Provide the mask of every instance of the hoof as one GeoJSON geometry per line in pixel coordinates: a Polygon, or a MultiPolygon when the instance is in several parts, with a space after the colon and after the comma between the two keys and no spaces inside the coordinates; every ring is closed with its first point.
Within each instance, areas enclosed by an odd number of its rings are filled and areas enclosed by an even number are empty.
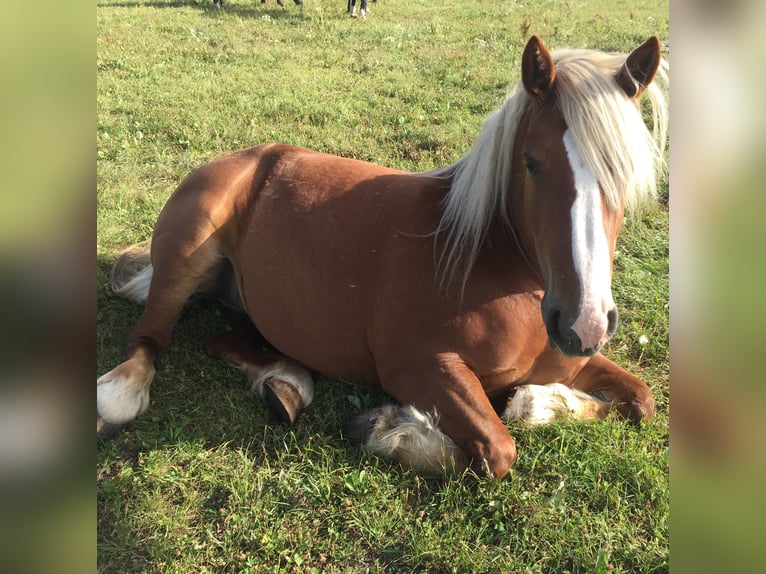
{"type": "Polygon", "coordinates": [[[97,440],[101,442],[112,439],[120,432],[122,425],[108,422],[102,417],[97,415],[97,440]]]}
{"type": "Polygon", "coordinates": [[[358,445],[366,445],[375,428],[379,415],[380,409],[374,409],[354,417],[347,425],[345,429],[345,433],[351,443],[358,445]]]}
{"type": "Polygon", "coordinates": [[[647,399],[643,400],[636,400],[631,403],[630,407],[625,415],[628,420],[634,424],[640,425],[653,417],[655,409],[653,398],[651,396],[647,399]]]}
{"type": "Polygon", "coordinates": [[[269,378],[263,385],[263,398],[268,405],[282,422],[294,423],[298,415],[305,406],[298,390],[292,385],[280,379],[274,378],[269,378]]]}

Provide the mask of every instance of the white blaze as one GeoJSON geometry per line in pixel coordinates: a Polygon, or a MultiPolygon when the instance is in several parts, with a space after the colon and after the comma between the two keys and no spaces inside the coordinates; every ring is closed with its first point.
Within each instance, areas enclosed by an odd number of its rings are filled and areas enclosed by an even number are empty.
{"type": "Polygon", "coordinates": [[[563,141],[574,177],[576,195],[571,211],[573,262],[581,286],[582,294],[580,313],[572,328],[581,340],[583,350],[590,349],[601,343],[606,336],[608,325],[607,313],[614,307],[611,291],[611,276],[609,244],[604,229],[600,188],[593,174],[583,161],[575,146],[569,130],[564,133],[563,141]]]}

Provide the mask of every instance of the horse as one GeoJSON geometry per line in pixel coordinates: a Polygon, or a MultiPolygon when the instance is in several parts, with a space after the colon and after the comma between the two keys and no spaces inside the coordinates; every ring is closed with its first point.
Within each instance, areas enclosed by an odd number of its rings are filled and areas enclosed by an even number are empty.
{"type": "MultiPolygon", "coordinates": [[[[356,7],[356,0],[348,0],[347,5],[347,12],[349,12],[352,18],[357,18],[356,7]]],[[[359,16],[364,20],[369,12],[367,2],[367,0],[360,0],[360,9],[359,16]]],[[[371,0],[374,2],[377,0],[371,0]]]]}
{"type": "MultiPolygon", "coordinates": [[[[303,0],[294,0],[295,5],[300,6],[304,5],[303,4],[303,0]]],[[[284,5],[283,0],[276,0],[278,5],[283,7],[284,5]]],[[[261,4],[265,4],[267,0],[261,0],[261,4]]]]}
{"type": "Polygon", "coordinates": [[[246,313],[244,325],[208,340],[205,351],[239,369],[278,416],[291,423],[314,399],[313,371],[359,384],[378,385],[397,402],[355,416],[348,426],[349,437],[371,451],[415,469],[450,476],[467,471],[500,479],[517,460],[517,447],[506,425],[511,420],[543,423],[563,417],[604,418],[613,412],[637,424],[653,415],[654,403],[649,385],[599,353],[617,328],[618,314],[611,291],[615,242],[626,213],[654,196],[667,132],[667,105],[655,76],[668,79],[658,37],[652,37],[625,56],[580,49],[549,50],[538,36],[529,38],[521,58],[521,80],[485,123],[472,147],[454,164],[428,172],[412,173],[273,142],[232,153],[196,169],[181,182],[160,212],[151,238],[129,248],[116,259],[109,282],[114,293],[145,306],[128,340],[124,362],[97,379],[97,436],[106,437],[147,410],[157,357],[168,348],[175,322],[191,297],[211,296],[246,313]],[[651,103],[653,127],[644,122],[640,105],[645,94],[651,103]]]}

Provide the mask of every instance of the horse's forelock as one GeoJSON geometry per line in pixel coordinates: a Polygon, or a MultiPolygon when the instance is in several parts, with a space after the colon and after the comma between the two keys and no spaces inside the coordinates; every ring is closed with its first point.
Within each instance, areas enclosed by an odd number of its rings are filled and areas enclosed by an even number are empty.
{"type": "MultiPolygon", "coordinates": [[[[561,50],[553,53],[557,71],[557,101],[577,148],[586,164],[599,181],[610,206],[624,205],[629,211],[656,196],[656,174],[665,169],[664,149],[667,132],[667,105],[660,86],[655,82],[647,89],[654,125],[650,132],[634,102],[627,99],[615,79],[615,75],[625,61],[625,55],[612,55],[586,50],[561,50]]],[[[667,81],[667,63],[663,62],[657,78],[661,81],[667,81]]]]}

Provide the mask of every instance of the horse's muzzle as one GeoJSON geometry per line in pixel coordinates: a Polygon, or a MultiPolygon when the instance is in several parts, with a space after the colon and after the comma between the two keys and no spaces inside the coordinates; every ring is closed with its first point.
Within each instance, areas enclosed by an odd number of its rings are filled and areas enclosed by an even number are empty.
{"type": "Polygon", "coordinates": [[[618,321],[618,313],[616,307],[612,307],[606,314],[605,321],[599,321],[605,325],[602,336],[594,343],[584,348],[581,338],[573,328],[575,321],[556,307],[551,307],[543,310],[543,318],[551,346],[557,349],[566,356],[573,357],[587,357],[595,355],[612,336],[616,330],[618,321]]]}

